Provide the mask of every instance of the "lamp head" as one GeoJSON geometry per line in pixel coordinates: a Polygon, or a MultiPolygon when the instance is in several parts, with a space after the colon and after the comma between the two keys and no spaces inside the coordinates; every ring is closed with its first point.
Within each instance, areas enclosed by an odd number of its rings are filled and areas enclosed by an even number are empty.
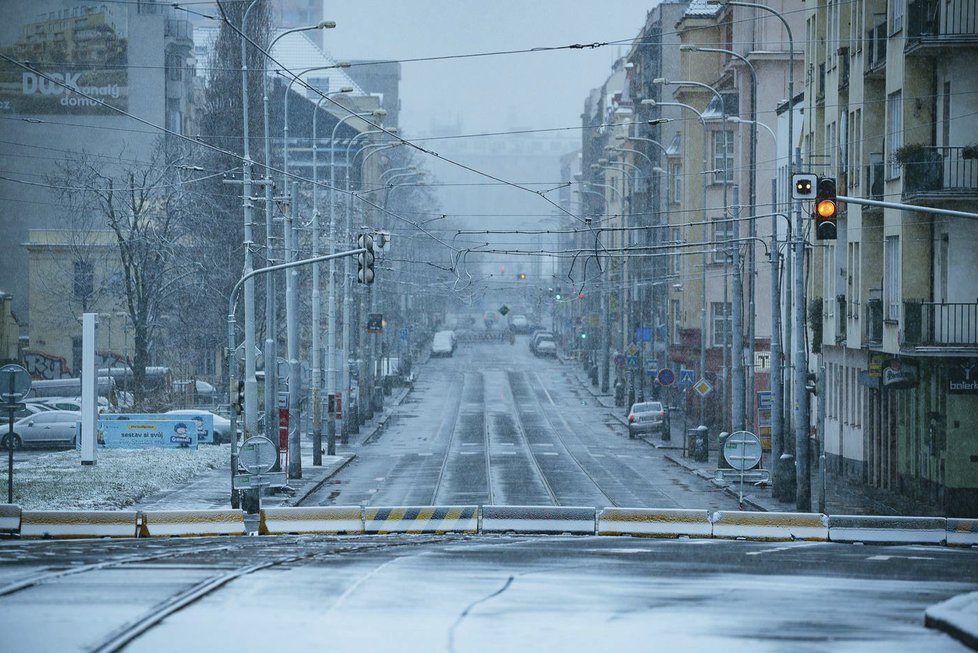
{"type": "Polygon", "coordinates": [[[340,93],[352,93],[355,89],[351,86],[345,86],[340,88],[337,92],[340,93]]]}
{"type": "Polygon", "coordinates": [[[656,106],[656,100],[649,98],[645,98],[647,99],[642,99],[640,103],[641,105],[653,107],[656,106]]]}
{"type": "Polygon", "coordinates": [[[316,29],[331,29],[336,27],[336,21],[324,20],[317,24],[316,29]]]}
{"type": "Polygon", "coordinates": [[[699,50],[698,46],[691,44],[683,44],[679,47],[680,51],[697,51],[699,50]]]}
{"type": "Polygon", "coordinates": [[[662,85],[666,85],[671,84],[669,80],[665,78],[660,77],[658,78],[654,78],[652,81],[653,84],[662,85]]]}

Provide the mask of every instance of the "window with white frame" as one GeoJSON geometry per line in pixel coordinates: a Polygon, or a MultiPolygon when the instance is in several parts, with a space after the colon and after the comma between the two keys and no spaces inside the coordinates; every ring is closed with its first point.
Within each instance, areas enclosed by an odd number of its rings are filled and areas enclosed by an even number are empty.
{"type": "Polygon", "coordinates": [[[904,8],[904,4],[905,0],[889,0],[888,6],[890,17],[889,23],[890,27],[890,35],[894,34],[902,30],[903,26],[904,8]]]}
{"type": "Polygon", "coordinates": [[[885,316],[887,320],[899,320],[900,296],[899,236],[889,236],[885,238],[884,302],[886,312],[885,316]]]}
{"type": "Polygon", "coordinates": [[[672,332],[671,344],[680,344],[681,340],[680,334],[681,324],[681,304],[680,300],[671,300],[672,332]]]}
{"type": "Polygon", "coordinates": [[[726,344],[730,332],[731,314],[731,303],[711,302],[712,347],[720,347],[726,344]]]}
{"type": "Polygon", "coordinates": [[[902,145],[902,91],[897,91],[887,96],[887,140],[888,144],[889,178],[896,178],[900,176],[900,166],[896,159],[896,152],[902,145]]]}
{"type": "Polygon", "coordinates": [[[672,180],[671,189],[672,187],[672,194],[670,201],[674,204],[680,204],[682,200],[683,181],[682,164],[681,162],[677,162],[670,164],[670,176],[672,180]]]}
{"type": "Polygon", "coordinates": [[[723,263],[730,254],[730,244],[729,242],[733,235],[732,220],[724,217],[719,217],[712,220],[713,261],[716,263],[723,263]]]}
{"type": "Polygon", "coordinates": [[[730,130],[719,130],[712,133],[713,168],[719,172],[715,173],[714,178],[714,183],[721,183],[733,180],[734,166],[734,158],[733,153],[734,145],[733,132],[730,130]]]}
{"type": "Polygon", "coordinates": [[[672,265],[671,270],[673,274],[678,275],[681,273],[681,253],[679,247],[681,239],[681,230],[677,227],[673,227],[671,230],[671,239],[674,249],[671,258],[672,265]]]}

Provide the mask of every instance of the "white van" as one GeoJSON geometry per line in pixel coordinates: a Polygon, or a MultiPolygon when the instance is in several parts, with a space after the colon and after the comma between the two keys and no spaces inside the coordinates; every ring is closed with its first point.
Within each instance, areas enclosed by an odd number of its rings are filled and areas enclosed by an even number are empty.
{"type": "Polygon", "coordinates": [[[452,356],[455,349],[455,336],[454,331],[448,330],[435,332],[432,342],[431,351],[431,356],[452,356]]]}

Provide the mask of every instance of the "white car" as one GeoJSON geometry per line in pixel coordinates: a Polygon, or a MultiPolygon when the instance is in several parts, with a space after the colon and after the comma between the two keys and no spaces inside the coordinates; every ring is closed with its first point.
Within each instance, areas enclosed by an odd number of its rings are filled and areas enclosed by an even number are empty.
{"type": "Polygon", "coordinates": [[[431,356],[452,356],[455,349],[455,335],[453,331],[447,330],[435,332],[432,340],[431,351],[431,356]]]}
{"type": "Polygon", "coordinates": [[[529,331],[529,322],[526,316],[522,315],[512,315],[510,318],[510,326],[516,333],[525,333],[529,331]]]}
{"type": "MultiPolygon", "coordinates": [[[[75,447],[77,426],[81,419],[81,413],[76,411],[53,410],[41,412],[22,418],[14,423],[13,448],[17,449],[23,446],[56,446],[75,447]]],[[[0,441],[0,445],[5,451],[10,445],[10,434],[4,431],[0,441]]]]}

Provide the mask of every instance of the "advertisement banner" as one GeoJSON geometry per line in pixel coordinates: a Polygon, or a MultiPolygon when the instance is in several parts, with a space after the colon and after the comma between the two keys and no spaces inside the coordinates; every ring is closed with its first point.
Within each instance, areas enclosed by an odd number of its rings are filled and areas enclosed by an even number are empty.
{"type": "Polygon", "coordinates": [[[177,420],[99,419],[97,423],[97,436],[99,445],[108,448],[197,448],[197,435],[192,422],[177,420]]]}
{"type": "Polygon", "coordinates": [[[182,414],[176,413],[154,414],[143,414],[125,413],[123,414],[103,414],[98,417],[103,420],[127,420],[150,421],[177,421],[186,423],[188,427],[192,427],[196,434],[196,440],[198,444],[217,444],[214,434],[214,416],[210,414],[203,415],[194,413],[182,414]]]}
{"type": "Polygon", "coordinates": [[[113,108],[128,110],[128,71],[127,4],[82,3],[72,0],[4,0],[4,23],[0,32],[0,51],[18,62],[30,62],[29,69],[0,59],[0,114],[38,115],[83,114],[115,115],[113,108]]]}

